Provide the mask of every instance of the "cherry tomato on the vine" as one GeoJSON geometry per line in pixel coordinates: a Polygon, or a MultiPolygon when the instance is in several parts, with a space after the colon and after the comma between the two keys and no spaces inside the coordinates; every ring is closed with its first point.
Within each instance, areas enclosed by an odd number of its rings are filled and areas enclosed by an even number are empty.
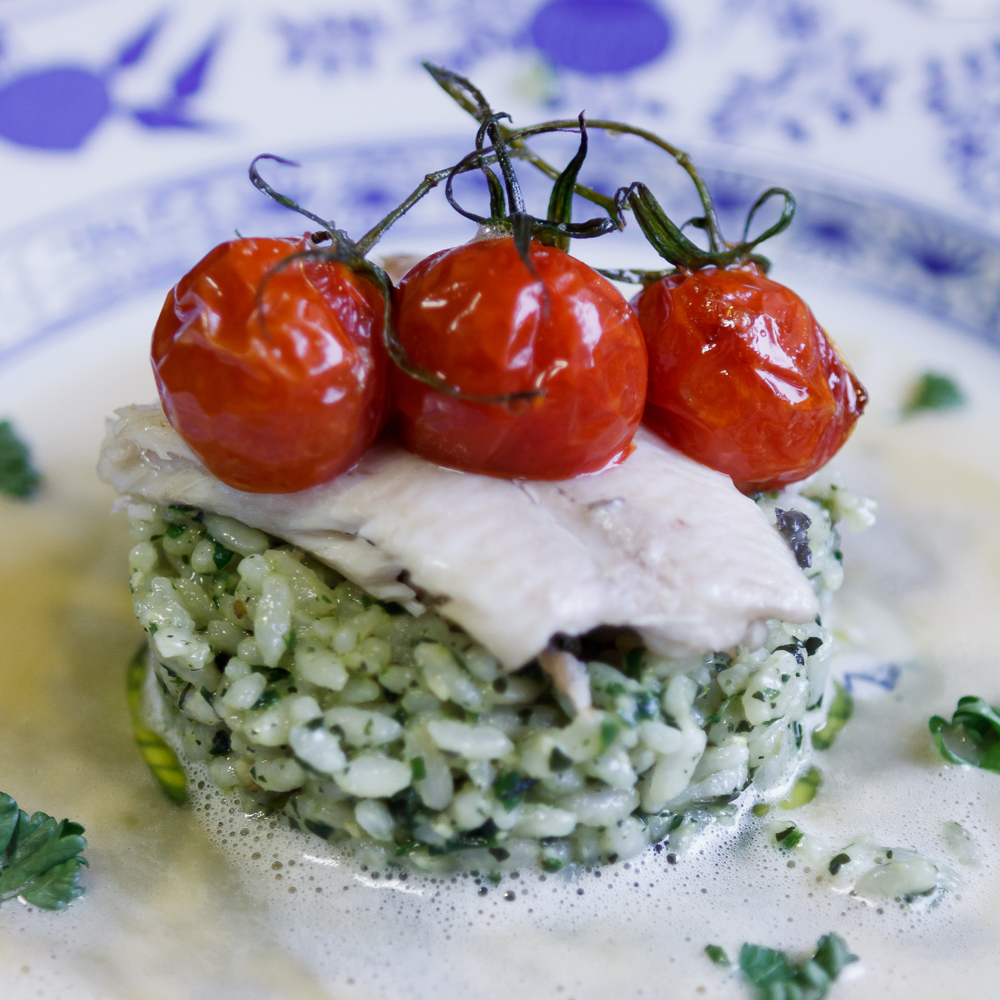
{"type": "Polygon", "coordinates": [[[381,426],[385,395],[385,356],[382,338],[384,299],[375,285],[340,262],[312,259],[296,260],[265,278],[282,260],[313,245],[306,239],[240,239],[219,245],[182,278],[168,295],[152,336],[152,364],[164,410],[170,422],[218,479],[242,491],[280,493],[296,491],[324,482],[352,466],[373,441],[381,426]],[[258,288],[264,290],[258,312],[258,288]]]}
{"type": "Polygon", "coordinates": [[[696,460],[729,475],[744,492],[773,489],[804,478],[826,463],[845,441],[867,402],[867,394],[806,305],[793,291],[771,280],[751,264],[741,268],[679,271],[645,288],[635,302],[648,347],[650,380],[644,421],[667,441],[696,460]]]}
{"type": "Polygon", "coordinates": [[[397,302],[398,336],[413,362],[467,394],[493,396],[544,390],[544,395],[512,403],[481,403],[448,395],[392,367],[389,383],[405,446],[425,458],[455,468],[498,476],[534,479],[563,479],[598,470],[626,455],[642,414],[647,378],[646,350],[636,316],[615,288],[595,271],[561,250],[535,242],[530,243],[530,258],[538,276],[531,275],[509,236],[482,239],[432,255],[411,269],[400,282],[397,302]]]}

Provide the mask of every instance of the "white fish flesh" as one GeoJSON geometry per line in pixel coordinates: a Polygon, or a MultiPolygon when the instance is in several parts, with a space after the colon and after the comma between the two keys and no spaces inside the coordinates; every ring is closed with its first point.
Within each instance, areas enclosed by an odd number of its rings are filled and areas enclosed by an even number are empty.
{"type": "Polygon", "coordinates": [[[228,487],[209,473],[166,419],[159,405],[126,407],[110,422],[99,465],[99,475],[125,497],[192,505],[237,519],[308,551],[381,599],[398,601],[416,614],[430,604],[486,646],[508,670],[517,669],[547,648],[554,634],[579,635],[601,625],[632,626],[655,652],[724,650],[760,636],[760,623],[772,618],[801,623],[816,618],[818,600],[783,540],[754,503],[735,489],[730,479],[682,455],[642,428],[635,437],[636,451],[623,463],[597,474],[559,482],[508,480],[439,468],[391,443],[377,442],[354,469],[325,484],[293,494],[249,494],[228,487]]]}

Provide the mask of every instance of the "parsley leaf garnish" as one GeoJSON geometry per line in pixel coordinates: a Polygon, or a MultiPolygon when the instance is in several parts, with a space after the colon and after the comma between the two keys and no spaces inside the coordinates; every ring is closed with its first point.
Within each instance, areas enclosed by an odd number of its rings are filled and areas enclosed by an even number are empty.
{"type": "Polygon", "coordinates": [[[933,372],[925,372],[913,386],[902,410],[904,416],[910,416],[921,412],[954,409],[965,404],[965,396],[955,381],[947,376],[933,372]]]}
{"type": "Polygon", "coordinates": [[[83,827],[66,819],[59,821],[39,811],[29,817],[10,796],[0,792],[0,903],[18,897],[43,909],[60,910],[84,892],[78,884],[79,869],[88,862],[81,856],[87,845],[83,827]]]}
{"type": "Polygon", "coordinates": [[[16,435],[9,421],[0,421],[0,492],[16,498],[27,498],[33,494],[40,482],[40,477],[36,470],[32,467],[28,448],[16,435]]]}
{"type": "Polygon", "coordinates": [[[857,956],[851,954],[842,938],[835,934],[827,934],[818,940],[816,954],[801,964],[792,962],[785,953],[759,945],[743,944],[739,959],[740,968],[763,1000],[820,1000],[827,995],[830,986],[847,964],[857,960],[857,956]]]}
{"type": "Polygon", "coordinates": [[[939,716],[933,716],[929,721],[929,727],[941,755],[950,763],[971,765],[1000,773],[1000,711],[981,698],[973,696],[959,698],[951,723],[939,716]]]}
{"type": "Polygon", "coordinates": [[[833,744],[837,735],[851,717],[853,713],[853,698],[844,686],[834,681],[835,696],[828,713],[827,719],[824,727],[812,733],[812,746],[818,750],[828,750],[833,744]]]}

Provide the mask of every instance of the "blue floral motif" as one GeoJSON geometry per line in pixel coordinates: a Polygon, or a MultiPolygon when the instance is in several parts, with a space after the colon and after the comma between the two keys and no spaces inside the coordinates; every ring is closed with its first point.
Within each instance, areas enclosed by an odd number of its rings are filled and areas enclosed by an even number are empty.
{"type": "Polygon", "coordinates": [[[933,59],[927,65],[926,105],[929,111],[938,118],[947,136],[946,159],[958,177],[961,188],[972,200],[985,207],[1000,206],[1000,39],[984,48],[967,52],[953,60],[933,59]]]}
{"type": "Polygon", "coordinates": [[[897,73],[892,67],[869,62],[863,55],[864,42],[859,32],[836,30],[828,24],[820,7],[797,0],[766,0],[762,3],[730,4],[730,16],[741,7],[760,9],[780,42],[777,69],[769,75],[740,74],[709,120],[713,133],[730,142],[764,130],[780,133],[795,144],[811,140],[816,116],[841,128],[852,125],[865,114],[884,109],[887,93],[897,73]]]}
{"type": "Polygon", "coordinates": [[[314,68],[325,74],[334,74],[346,69],[368,69],[374,64],[377,40],[386,32],[378,17],[352,15],[344,17],[329,16],[297,21],[284,16],[277,18],[274,23],[278,34],[285,42],[285,64],[294,68],[314,68]]]}
{"type": "MultiPolygon", "coordinates": [[[[165,20],[162,16],[156,18],[125,43],[107,67],[98,69],[72,64],[55,65],[22,73],[0,84],[0,136],[17,145],[44,150],[74,150],[80,148],[99,126],[119,108],[114,97],[114,84],[119,74],[141,63],[162,29],[165,20]]],[[[206,74],[222,39],[217,31],[175,76],[164,97],[155,105],[125,110],[143,127],[151,129],[175,128],[198,129],[208,126],[191,115],[190,101],[204,86],[206,74]]]]}
{"type": "Polygon", "coordinates": [[[648,0],[549,0],[536,11],[530,27],[530,36],[534,45],[555,66],[593,75],[624,73],[660,58],[672,45],[674,30],[663,9],[648,0]]]}
{"type": "MultiPolygon", "coordinates": [[[[234,228],[245,234],[293,234],[302,232],[306,223],[251,188],[243,165],[153,186],[125,197],[119,194],[0,235],[0,299],[4,304],[4,323],[0,331],[0,368],[27,346],[138,294],[167,288],[212,246],[232,236],[234,228]]],[[[865,288],[962,328],[987,345],[1000,350],[1000,238],[913,205],[884,197],[816,190],[792,183],[799,207],[793,228],[775,241],[774,253],[817,264],[833,280],[865,288]]],[[[340,147],[303,157],[301,171],[272,166],[269,180],[304,204],[329,212],[348,233],[359,236],[411,190],[430,167],[456,162],[468,149],[460,139],[340,147]]],[[[646,177],[673,218],[684,219],[697,212],[697,202],[682,174],[657,151],[629,144],[627,161],[620,145],[595,139],[583,180],[600,182],[607,190],[634,177],[646,177]]],[[[387,253],[452,245],[471,235],[474,228],[454,214],[439,191],[431,194],[389,232],[387,253]]],[[[769,181],[729,170],[704,170],[728,235],[738,235],[749,207],[769,181]]],[[[617,259],[624,267],[645,259],[649,251],[637,226],[619,235],[617,259]]],[[[549,183],[533,171],[521,172],[528,204],[545,205],[549,183]]]]}
{"type": "Polygon", "coordinates": [[[534,9],[539,5],[538,0],[504,0],[503,4],[492,0],[410,0],[409,27],[418,32],[423,28],[432,28],[433,32],[427,39],[429,43],[419,57],[426,58],[461,72],[469,71],[476,62],[498,51],[521,49],[530,43],[525,29],[534,9]]]}

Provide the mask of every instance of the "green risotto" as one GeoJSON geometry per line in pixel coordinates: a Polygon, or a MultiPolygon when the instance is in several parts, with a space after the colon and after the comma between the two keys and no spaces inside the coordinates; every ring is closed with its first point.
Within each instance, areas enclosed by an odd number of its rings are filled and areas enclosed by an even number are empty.
{"type": "MultiPolygon", "coordinates": [[[[736,801],[751,784],[762,792],[786,783],[808,749],[810,733],[821,721],[831,642],[820,621],[800,626],[771,620],[759,647],[665,657],[652,653],[630,629],[608,628],[556,641],[587,665],[594,708],[578,713],[535,662],[510,675],[482,645],[432,609],[416,617],[397,604],[380,601],[300,550],[237,521],[193,508],[132,501],[128,508],[134,538],[130,579],[136,615],[148,633],[150,668],[160,693],[165,725],[189,760],[203,763],[214,786],[238,797],[244,811],[278,814],[294,827],[331,841],[361,843],[378,864],[407,863],[426,870],[470,869],[497,870],[535,864],[553,872],[569,864],[635,856],[651,843],[678,846],[708,822],[736,815],[736,801]]],[[[809,494],[768,494],[757,499],[823,597],[842,581],[836,518],[868,516],[863,502],[839,485],[827,485],[809,494]]]]}

